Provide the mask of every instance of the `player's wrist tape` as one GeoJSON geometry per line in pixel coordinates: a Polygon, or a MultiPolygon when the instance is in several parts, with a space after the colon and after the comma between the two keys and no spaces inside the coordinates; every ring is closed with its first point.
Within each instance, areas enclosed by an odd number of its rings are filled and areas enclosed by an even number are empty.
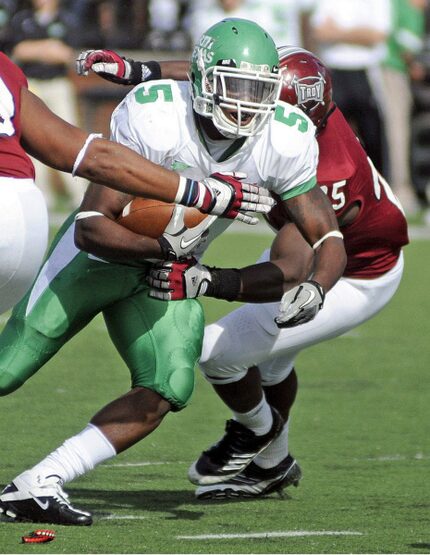
{"type": "Polygon", "coordinates": [[[131,69],[130,76],[128,80],[130,84],[137,85],[143,82],[154,79],[155,80],[161,79],[161,68],[159,63],[155,61],[144,62],[138,62],[131,59],[124,58],[130,65],[131,69]]]}
{"type": "Polygon", "coordinates": [[[72,171],[72,176],[74,177],[78,169],[78,168],[82,161],[90,144],[94,139],[103,137],[103,135],[99,133],[91,133],[87,138],[83,146],[79,152],[75,160],[72,171]]]}
{"type": "Polygon", "coordinates": [[[204,186],[197,181],[187,178],[180,176],[178,188],[174,202],[186,206],[193,206],[200,207],[197,204],[199,200],[200,194],[200,187],[204,186]]]}
{"type": "Polygon", "coordinates": [[[315,250],[327,239],[330,237],[336,237],[342,239],[343,239],[343,235],[340,231],[336,230],[332,230],[334,231],[331,231],[326,234],[311,247],[315,250]]]}
{"type": "Polygon", "coordinates": [[[208,268],[211,275],[211,280],[208,284],[205,296],[208,296],[229,301],[233,301],[237,299],[239,295],[241,286],[241,278],[240,271],[237,269],[208,268]]]}

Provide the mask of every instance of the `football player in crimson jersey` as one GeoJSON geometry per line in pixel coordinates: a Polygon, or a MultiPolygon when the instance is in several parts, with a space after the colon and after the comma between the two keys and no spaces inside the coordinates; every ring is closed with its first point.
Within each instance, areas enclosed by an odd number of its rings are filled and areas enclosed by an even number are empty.
{"type": "MultiPolygon", "coordinates": [[[[313,320],[296,327],[283,327],[284,314],[291,309],[291,300],[296,295],[297,289],[285,293],[281,303],[247,304],[206,328],[200,364],[204,374],[217,393],[233,411],[234,419],[227,424],[227,432],[221,441],[204,453],[190,468],[189,475],[192,482],[200,484],[196,492],[197,498],[257,497],[299,482],[301,471],[288,449],[289,414],[297,392],[297,379],[294,363],[297,354],[306,347],[340,335],[372,317],[388,303],[400,283],[403,266],[402,247],[408,243],[407,224],[400,205],[387,183],[377,172],[338,108],[332,102],[332,90],[329,71],[313,54],[295,47],[280,47],[279,52],[283,78],[282,100],[298,106],[310,117],[317,127],[319,150],[317,181],[332,203],[345,241],[347,263],[343,276],[326,296],[324,306],[313,320]],[[286,422],[280,436],[238,473],[234,468],[220,468],[231,450],[250,433],[261,433],[267,429],[268,402],[280,411],[286,422]]],[[[240,270],[208,268],[193,261],[163,265],[152,272],[153,296],[164,299],[177,299],[202,295],[259,303],[276,300],[287,285],[278,279],[273,269],[291,263],[295,248],[308,251],[310,263],[312,259],[312,250],[304,241],[282,205],[278,203],[267,217],[273,228],[279,231],[270,252],[263,253],[260,263],[240,270]],[[224,294],[219,284],[235,272],[240,277],[240,287],[235,297],[224,294]]],[[[81,63],[93,56],[96,71],[109,79],[109,71],[121,71],[119,62],[115,65],[111,53],[103,55],[103,51],[81,54],[81,63]]],[[[144,73],[134,61],[125,60],[130,70],[128,78],[144,73]]],[[[161,64],[161,71],[180,73],[182,66],[161,64]]],[[[155,73],[160,70],[152,61],[149,65],[155,73]]],[[[300,304],[293,308],[300,312],[300,304]]]]}
{"type": "MultiPolygon", "coordinates": [[[[179,188],[180,176],[150,162],[131,150],[93,134],[89,134],[69,124],[51,112],[41,100],[28,90],[25,74],[4,54],[0,52],[0,178],[2,245],[0,260],[0,314],[17,303],[31,284],[39,268],[46,250],[48,233],[48,218],[46,206],[41,193],[34,183],[34,167],[26,151],[48,165],[60,170],[75,174],[122,191],[168,201],[200,205],[203,211],[235,217],[245,217],[237,212],[241,205],[242,191],[246,191],[248,186],[238,181],[232,186],[214,181],[205,181],[200,188],[185,180],[179,188]],[[198,194],[187,196],[191,188],[198,194]],[[220,198],[216,191],[223,191],[220,198]]],[[[265,209],[266,197],[256,195],[246,210],[265,209]]]]}
{"type": "MultiPolygon", "coordinates": [[[[99,312],[103,312],[111,337],[130,370],[133,389],[100,410],[82,432],[65,441],[60,447],[31,469],[17,476],[0,495],[0,511],[13,518],[65,524],[91,525],[91,514],[72,507],[62,489],[63,485],[144,438],[158,426],[167,412],[181,410],[188,402],[194,386],[194,366],[200,354],[204,330],[202,308],[196,299],[165,303],[149,297],[146,280],[152,260],[164,242],[157,243],[155,253],[151,245],[157,240],[138,235],[118,224],[117,218],[128,199],[113,190],[93,185],[88,191],[77,215],[69,218],[55,238],[49,256],[33,286],[15,309],[0,338],[0,394],[7,395],[19,387],[99,312]]],[[[198,180],[208,173],[218,180],[216,172],[244,172],[259,184],[268,183],[279,195],[311,244],[322,244],[314,261],[314,280],[303,282],[308,274],[292,264],[295,278],[289,280],[295,285],[302,283],[301,303],[312,293],[315,300],[307,303],[314,315],[322,303],[324,288],[329,290],[344,270],[346,256],[334,213],[325,196],[316,185],[317,142],[313,122],[297,108],[278,101],[281,84],[278,68],[279,57],[272,39],[258,24],[246,20],[226,19],[210,28],[195,47],[191,63],[192,85],[168,80],[139,85],[127,95],[113,113],[111,127],[112,137],[167,168],[179,168],[188,179],[198,180]]],[[[283,421],[277,410],[269,408],[269,429],[260,434],[252,434],[242,445],[242,450],[262,450],[281,432],[283,421]]],[[[174,232],[170,225],[164,235],[178,256],[180,247],[185,255],[195,241],[174,232]]],[[[211,226],[204,245],[199,244],[198,255],[230,222],[213,217],[211,226]]],[[[240,283],[234,272],[219,284],[224,293],[234,296],[240,283]]],[[[283,279],[283,270],[272,264],[276,277],[283,279]]],[[[295,254],[301,266],[302,250],[295,254]]],[[[294,326],[295,314],[287,321],[294,326]]],[[[168,245],[164,253],[172,259],[168,245]]],[[[278,288],[278,301],[283,292],[278,288]]]]}

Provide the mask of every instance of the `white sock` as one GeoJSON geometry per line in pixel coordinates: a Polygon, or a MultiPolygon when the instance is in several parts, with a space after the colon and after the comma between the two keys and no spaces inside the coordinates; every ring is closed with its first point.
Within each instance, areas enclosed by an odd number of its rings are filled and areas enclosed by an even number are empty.
{"type": "Polygon", "coordinates": [[[263,468],[271,468],[279,464],[288,454],[288,443],[289,419],[284,425],[283,429],[280,435],[263,451],[254,459],[254,463],[263,468]]]}
{"type": "Polygon", "coordinates": [[[87,427],[78,434],[68,439],[58,448],[36,465],[28,471],[26,471],[26,480],[31,475],[33,479],[41,483],[45,477],[53,475],[58,475],[64,484],[78,477],[91,470],[99,463],[116,455],[116,451],[112,445],[102,432],[94,425],[88,423],[87,427]]]}
{"type": "Polygon", "coordinates": [[[243,413],[233,412],[234,419],[246,427],[250,429],[257,435],[263,435],[269,432],[273,423],[273,418],[270,406],[267,402],[264,395],[261,402],[249,412],[243,413]]]}

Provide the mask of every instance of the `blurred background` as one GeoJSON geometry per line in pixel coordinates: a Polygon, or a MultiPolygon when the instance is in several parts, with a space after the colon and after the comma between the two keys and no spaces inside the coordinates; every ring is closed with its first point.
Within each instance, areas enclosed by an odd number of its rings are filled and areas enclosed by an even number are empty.
{"type": "MultiPolygon", "coordinates": [[[[412,222],[430,226],[430,6],[428,0],[0,0],[0,49],[8,54],[22,68],[28,79],[30,88],[64,119],[94,132],[102,132],[108,137],[110,113],[130,88],[108,83],[92,73],[87,77],[78,77],[73,67],[80,50],[105,48],[115,50],[126,57],[143,61],[156,60],[188,59],[194,43],[207,28],[224,17],[243,17],[255,20],[269,32],[277,45],[296,45],[304,47],[319,55],[332,72],[334,85],[334,98],[356,131],[380,172],[387,178],[412,222]]],[[[68,210],[78,205],[87,183],[48,169],[37,162],[36,177],[52,212],[68,210]]]]}

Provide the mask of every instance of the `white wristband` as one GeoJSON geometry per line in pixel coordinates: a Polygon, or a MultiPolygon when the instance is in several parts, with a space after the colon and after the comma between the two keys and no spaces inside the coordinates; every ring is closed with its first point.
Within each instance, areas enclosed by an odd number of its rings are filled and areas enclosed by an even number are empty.
{"type": "Polygon", "coordinates": [[[75,160],[72,171],[72,176],[74,177],[77,171],[79,166],[83,159],[86,153],[87,149],[89,145],[94,139],[98,138],[102,138],[104,136],[101,134],[95,133],[91,133],[87,138],[83,146],[79,152],[75,160]]]}
{"type": "Polygon", "coordinates": [[[331,237],[336,237],[342,239],[343,239],[343,235],[341,232],[337,230],[332,230],[334,231],[331,231],[326,234],[311,247],[315,250],[328,238],[331,237]]]}
{"type": "Polygon", "coordinates": [[[95,211],[81,211],[83,212],[78,212],[75,216],[74,220],[77,221],[83,219],[96,216],[105,216],[103,213],[95,211]]]}

